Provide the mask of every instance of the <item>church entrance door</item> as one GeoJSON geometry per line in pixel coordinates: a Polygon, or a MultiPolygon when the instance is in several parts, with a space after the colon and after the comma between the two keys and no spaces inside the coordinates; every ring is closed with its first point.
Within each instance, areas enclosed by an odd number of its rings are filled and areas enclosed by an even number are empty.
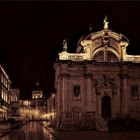
{"type": "Polygon", "coordinates": [[[109,96],[104,96],[102,99],[102,116],[105,120],[106,119],[111,117],[111,100],[109,96]]]}

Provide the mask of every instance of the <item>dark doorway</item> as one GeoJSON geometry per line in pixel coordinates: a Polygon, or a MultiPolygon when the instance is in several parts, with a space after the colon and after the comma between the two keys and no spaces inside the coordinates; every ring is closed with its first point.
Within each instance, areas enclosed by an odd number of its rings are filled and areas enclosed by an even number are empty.
{"type": "Polygon", "coordinates": [[[104,96],[102,99],[102,116],[105,120],[106,119],[111,117],[111,100],[109,96],[104,96]]]}

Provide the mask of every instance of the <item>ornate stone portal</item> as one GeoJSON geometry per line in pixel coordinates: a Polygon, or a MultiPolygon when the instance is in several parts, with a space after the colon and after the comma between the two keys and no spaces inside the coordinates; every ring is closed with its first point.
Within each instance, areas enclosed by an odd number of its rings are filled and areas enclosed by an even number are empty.
{"type": "Polygon", "coordinates": [[[136,117],[140,120],[140,114],[138,118],[138,115],[140,112],[139,106],[140,102],[140,76],[140,56],[134,56],[126,54],[126,48],[130,42],[124,35],[113,32],[108,28],[108,24],[107,19],[105,19],[104,28],[102,31],[97,32],[93,32],[83,38],[79,39],[76,51],[76,53],[67,53],[67,43],[65,40],[63,52],[59,53],[59,60],[54,64],[55,70],[55,77],[56,99],[56,118],[59,129],[64,129],[69,128],[74,129],[93,129],[95,128],[101,131],[107,131],[107,120],[112,118],[119,117],[131,116],[136,117]],[[138,111],[133,112],[134,109],[138,111]]]}

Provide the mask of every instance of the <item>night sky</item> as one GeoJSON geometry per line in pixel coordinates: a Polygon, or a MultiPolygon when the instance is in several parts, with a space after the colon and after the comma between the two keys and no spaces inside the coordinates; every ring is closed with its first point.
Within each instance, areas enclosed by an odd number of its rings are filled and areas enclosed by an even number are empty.
{"type": "Polygon", "coordinates": [[[110,29],[116,32],[124,34],[130,41],[130,44],[127,50],[129,54],[140,54],[140,2],[101,2],[53,2],[45,2],[0,2],[0,62],[3,66],[8,74],[12,83],[12,88],[19,88],[21,91],[20,99],[27,99],[31,98],[31,92],[35,85],[36,80],[38,79],[40,83],[40,86],[46,95],[48,96],[54,88],[54,63],[56,59],[58,52],[62,52],[62,43],[63,39],[67,38],[68,42],[69,52],[74,52],[76,48],[76,41],[84,34],[88,33],[90,23],[93,27],[93,31],[98,31],[103,29],[103,20],[106,14],[108,16],[109,26],[110,29]]]}

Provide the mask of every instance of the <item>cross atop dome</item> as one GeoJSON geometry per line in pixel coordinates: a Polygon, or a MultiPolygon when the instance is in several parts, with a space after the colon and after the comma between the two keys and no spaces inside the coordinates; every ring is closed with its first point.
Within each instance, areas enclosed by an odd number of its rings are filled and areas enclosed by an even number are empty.
{"type": "Polygon", "coordinates": [[[89,24],[89,30],[91,33],[93,29],[92,24],[89,24]]]}
{"type": "Polygon", "coordinates": [[[107,18],[107,16],[105,16],[105,18],[103,22],[104,22],[104,29],[107,30],[108,28],[109,21],[108,23],[107,18]]]}
{"type": "Polygon", "coordinates": [[[37,80],[36,85],[37,86],[39,86],[39,82],[37,80]]]}
{"type": "Polygon", "coordinates": [[[36,81],[35,85],[38,86],[39,86],[39,80],[37,78],[36,81]]]}

